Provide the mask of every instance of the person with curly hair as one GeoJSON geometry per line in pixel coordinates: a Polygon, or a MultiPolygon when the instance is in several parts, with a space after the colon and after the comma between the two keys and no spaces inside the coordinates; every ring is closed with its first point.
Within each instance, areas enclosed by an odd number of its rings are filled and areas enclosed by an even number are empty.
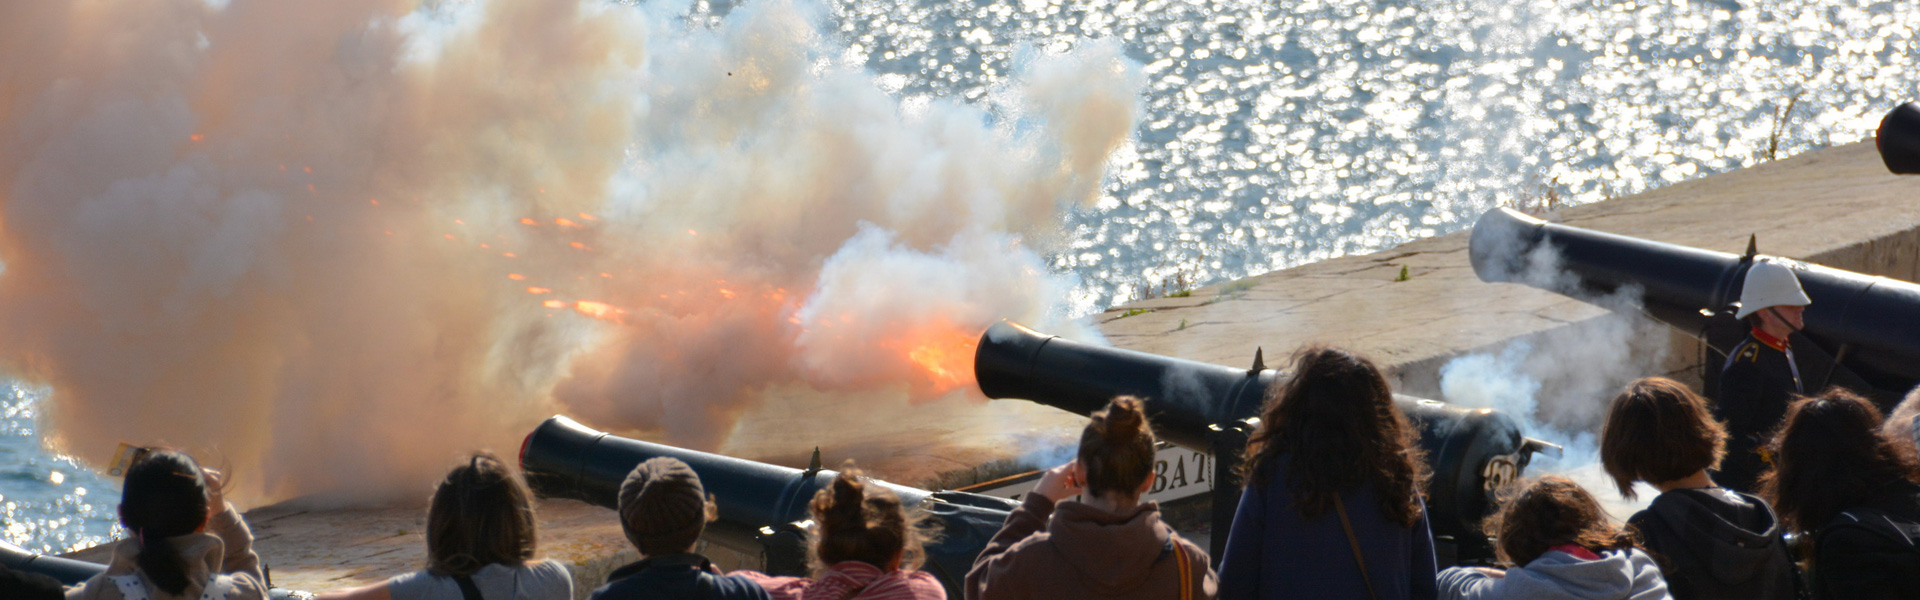
{"type": "Polygon", "coordinates": [[[816,528],[810,555],[814,573],[812,578],[771,577],[751,572],[741,573],[759,581],[776,600],[946,600],[946,590],[935,576],[919,569],[924,559],[923,548],[933,534],[927,529],[923,514],[908,510],[897,495],[868,481],[856,468],[839,472],[829,487],[817,491],[809,506],[816,528]]]}
{"type": "Polygon", "coordinates": [[[1221,598],[1301,597],[1394,600],[1435,598],[1436,559],[1423,494],[1429,472],[1414,429],[1395,405],[1388,383],[1371,361],[1343,349],[1313,346],[1295,353],[1290,379],[1276,387],[1246,448],[1242,477],[1247,482],[1237,507],[1221,566],[1221,598]]]}
{"type": "Polygon", "coordinates": [[[1153,484],[1156,442],[1140,400],[1121,396],[1093,416],[1082,434],[1076,459],[1046,472],[977,559],[966,580],[965,596],[969,600],[1095,598],[1122,600],[1215,598],[1216,582],[1206,551],[1178,535],[1161,518],[1157,503],[1139,500],[1153,484]]]}
{"type": "Polygon", "coordinates": [[[1439,587],[1443,598],[1469,600],[1657,600],[1670,598],[1662,573],[1652,557],[1635,546],[1632,534],[1611,524],[1602,508],[1589,492],[1570,480],[1552,475],[1539,477],[1504,502],[1501,508],[1483,523],[1488,535],[1496,540],[1496,556],[1505,564],[1514,565],[1505,571],[1480,567],[1451,567],[1439,576],[1439,587]]]}
{"type": "Polygon", "coordinates": [[[1872,403],[1845,390],[1834,389],[1815,397],[1798,400],[1789,407],[1782,425],[1769,444],[1774,469],[1760,477],[1760,494],[1771,501],[1787,527],[1812,543],[1807,577],[1815,599],[1920,598],[1920,551],[1913,540],[1920,535],[1920,464],[1912,444],[1898,441],[1882,431],[1882,415],[1872,403]]]}

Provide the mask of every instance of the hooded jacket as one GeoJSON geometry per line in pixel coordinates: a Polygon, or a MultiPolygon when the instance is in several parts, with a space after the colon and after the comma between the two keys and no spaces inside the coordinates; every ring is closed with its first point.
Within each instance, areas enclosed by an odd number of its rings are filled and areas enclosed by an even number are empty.
{"type": "Polygon", "coordinates": [[[1628,521],[1639,533],[1646,548],[1660,560],[1669,590],[1677,600],[1712,599],[1789,599],[1797,597],[1798,578],[1773,509],[1759,498],[1722,488],[1673,490],[1659,495],[1648,508],[1634,515],[1628,521]]]}
{"type": "Polygon", "coordinates": [[[1146,502],[1124,513],[1111,513],[1081,502],[1067,501],[1058,505],[1038,494],[1027,494],[1022,505],[1012,512],[1000,532],[988,543],[966,578],[967,600],[1101,598],[1118,600],[1135,599],[1173,600],[1183,598],[1183,582],[1187,598],[1214,599],[1217,583],[1205,550],[1182,538],[1161,521],[1157,503],[1146,502]],[[1184,556],[1186,568],[1183,578],[1181,560],[1184,556]]]}
{"type": "Polygon", "coordinates": [[[219,580],[228,591],[227,600],[264,600],[267,594],[259,559],[251,547],[253,539],[249,529],[232,505],[228,504],[223,511],[209,519],[205,531],[168,538],[185,562],[187,586],[179,596],[168,594],[151,583],[137,565],[140,543],[135,539],[123,539],[115,543],[106,571],[89,579],[66,593],[67,600],[128,600],[114,579],[134,575],[149,600],[199,600],[208,582],[219,580]]]}
{"type": "Polygon", "coordinates": [[[1470,600],[1657,600],[1670,598],[1658,567],[1648,554],[1632,548],[1622,551],[1609,551],[1593,559],[1584,559],[1559,550],[1548,551],[1523,567],[1507,570],[1504,577],[1494,577],[1474,567],[1453,567],[1441,572],[1438,582],[1441,598],[1470,600]]]}
{"type": "Polygon", "coordinates": [[[608,576],[608,583],[590,593],[589,600],[770,600],[769,593],[752,578],[738,574],[721,575],[707,558],[697,554],[686,553],[646,558],[619,568],[608,576]]]}
{"type": "Polygon", "coordinates": [[[1920,485],[1897,479],[1856,505],[1835,516],[1814,535],[1813,556],[1809,573],[1815,598],[1839,600],[1858,598],[1920,598],[1920,533],[1920,485]]]}

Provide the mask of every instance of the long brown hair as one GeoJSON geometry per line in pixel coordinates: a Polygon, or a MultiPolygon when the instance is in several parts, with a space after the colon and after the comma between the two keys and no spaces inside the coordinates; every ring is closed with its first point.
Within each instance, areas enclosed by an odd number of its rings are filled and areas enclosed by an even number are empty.
{"type": "Polygon", "coordinates": [[[200,466],[184,453],[168,449],[157,449],[144,454],[127,468],[119,512],[122,525],[133,534],[140,545],[136,564],[154,585],[169,594],[180,595],[190,583],[187,578],[187,562],[170,538],[193,533],[208,521],[209,513],[209,488],[200,466]]]}
{"type": "Polygon", "coordinates": [[[1107,407],[1093,414],[1081,437],[1077,457],[1087,474],[1086,489],[1090,497],[1100,497],[1113,492],[1124,498],[1137,498],[1141,486],[1152,472],[1156,458],[1156,440],[1142,402],[1132,396],[1121,396],[1112,400],[1107,407]]]}
{"type": "Polygon", "coordinates": [[[531,494],[519,473],[491,453],[478,452],[471,455],[466,463],[451,470],[436,488],[429,506],[426,535],[428,549],[427,570],[436,576],[469,575],[489,564],[521,565],[534,556],[537,543],[536,523],[531,494]]]}
{"type": "Polygon", "coordinates": [[[1311,345],[1295,353],[1291,378],[1273,390],[1260,424],[1248,441],[1242,475],[1254,485],[1265,486],[1281,466],[1276,460],[1285,457],[1286,475],[1301,515],[1311,520],[1333,509],[1336,494],[1371,482],[1379,496],[1382,513],[1388,520],[1411,528],[1422,515],[1421,503],[1429,471],[1415,431],[1395,405],[1387,382],[1371,360],[1338,348],[1311,345]]]}
{"type": "Polygon", "coordinates": [[[1788,407],[1784,421],[1768,446],[1772,453],[1774,469],[1761,476],[1757,486],[1762,496],[1771,502],[1788,529],[1805,532],[1817,529],[1841,511],[1860,502],[1887,484],[1898,481],[1920,482],[1920,463],[1911,444],[1897,443],[1881,432],[1881,414],[1871,403],[1843,389],[1836,387],[1815,397],[1798,400],[1788,407]]]}
{"type": "Polygon", "coordinates": [[[1605,469],[1624,498],[1631,500],[1638,496],[1632,488],[1635,481],[1658,483],[1683,479],[1705,469],[1717,467],[1724,455],[1727,435],[1723,425],[1713,417],[1706,400],[1679,382],[1663,377],[1648,377],[1631,382],[1612,402],[1601,436],[1600,454],[1605,469]]]}
{"type": "Polygon", "coordinates": [[[829,487],[816,492],[810,504],[812,515],[820,525],[814,545],[815,571],[821,571],[837,563],[852,560],[886,569],[894,558],[899,557],[901,570],[918,569],[924,559],[924,546],[931,536],[924,513],[907,509],[896,494],[881,487],[871,486],[857,469],[848,468],[837,475],[829,487]]]}
{"type": "Polygon", "coordinates": [[[1623,549],[1634,546],[1632,534],[1612,524],[1594,497],[1577,483],[1559,476],[1548,475],[1537,478],[1506,499],[1499,510],[1483,522],[1484,533],[1497,539],[1496,554],[1501,561],[1514,566],[1524,566],[1553,548],[1567,544],[1577,545],[1594,552],[1623,549]]]}

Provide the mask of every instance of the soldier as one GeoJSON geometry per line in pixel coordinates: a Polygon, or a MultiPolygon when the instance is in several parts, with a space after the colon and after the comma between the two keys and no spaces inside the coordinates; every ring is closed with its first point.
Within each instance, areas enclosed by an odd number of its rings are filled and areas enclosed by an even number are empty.
{"type": "Polygon", "coordinates": [[[1759,451],[1767,434],[1779,423],[1793,397],[1817,395],[1833,384],[1866,394],[1873,389],[1851,371],[1837,364],[1833,356],[1798,332],[1804,328],[1803,313],[1811,303],[1789,266],[1764,258],[1751,266],[1746,275],[1736,316],[1752,326],[1749,335],[1728,354],[1713,395],[1715,416],[1726,423],[1729,435],[1726,459],[1713,479],[1728,488],[1749,493],[1766,464],[1759,451]]]}

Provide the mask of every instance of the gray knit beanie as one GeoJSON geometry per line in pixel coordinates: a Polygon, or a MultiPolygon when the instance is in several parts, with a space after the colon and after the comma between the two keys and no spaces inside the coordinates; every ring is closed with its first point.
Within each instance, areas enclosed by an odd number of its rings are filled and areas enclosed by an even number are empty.
{"type": "Polygon", "coordinates": [[[618,497],[618,509],[626,536],[642,554],[651,556],[684,552],[693,546],[704,529],[708,514],[706,495],[696,472],[681,460],[669,457],[657,457],[643,462],[633,469],[622,483],[618,497]]]}

